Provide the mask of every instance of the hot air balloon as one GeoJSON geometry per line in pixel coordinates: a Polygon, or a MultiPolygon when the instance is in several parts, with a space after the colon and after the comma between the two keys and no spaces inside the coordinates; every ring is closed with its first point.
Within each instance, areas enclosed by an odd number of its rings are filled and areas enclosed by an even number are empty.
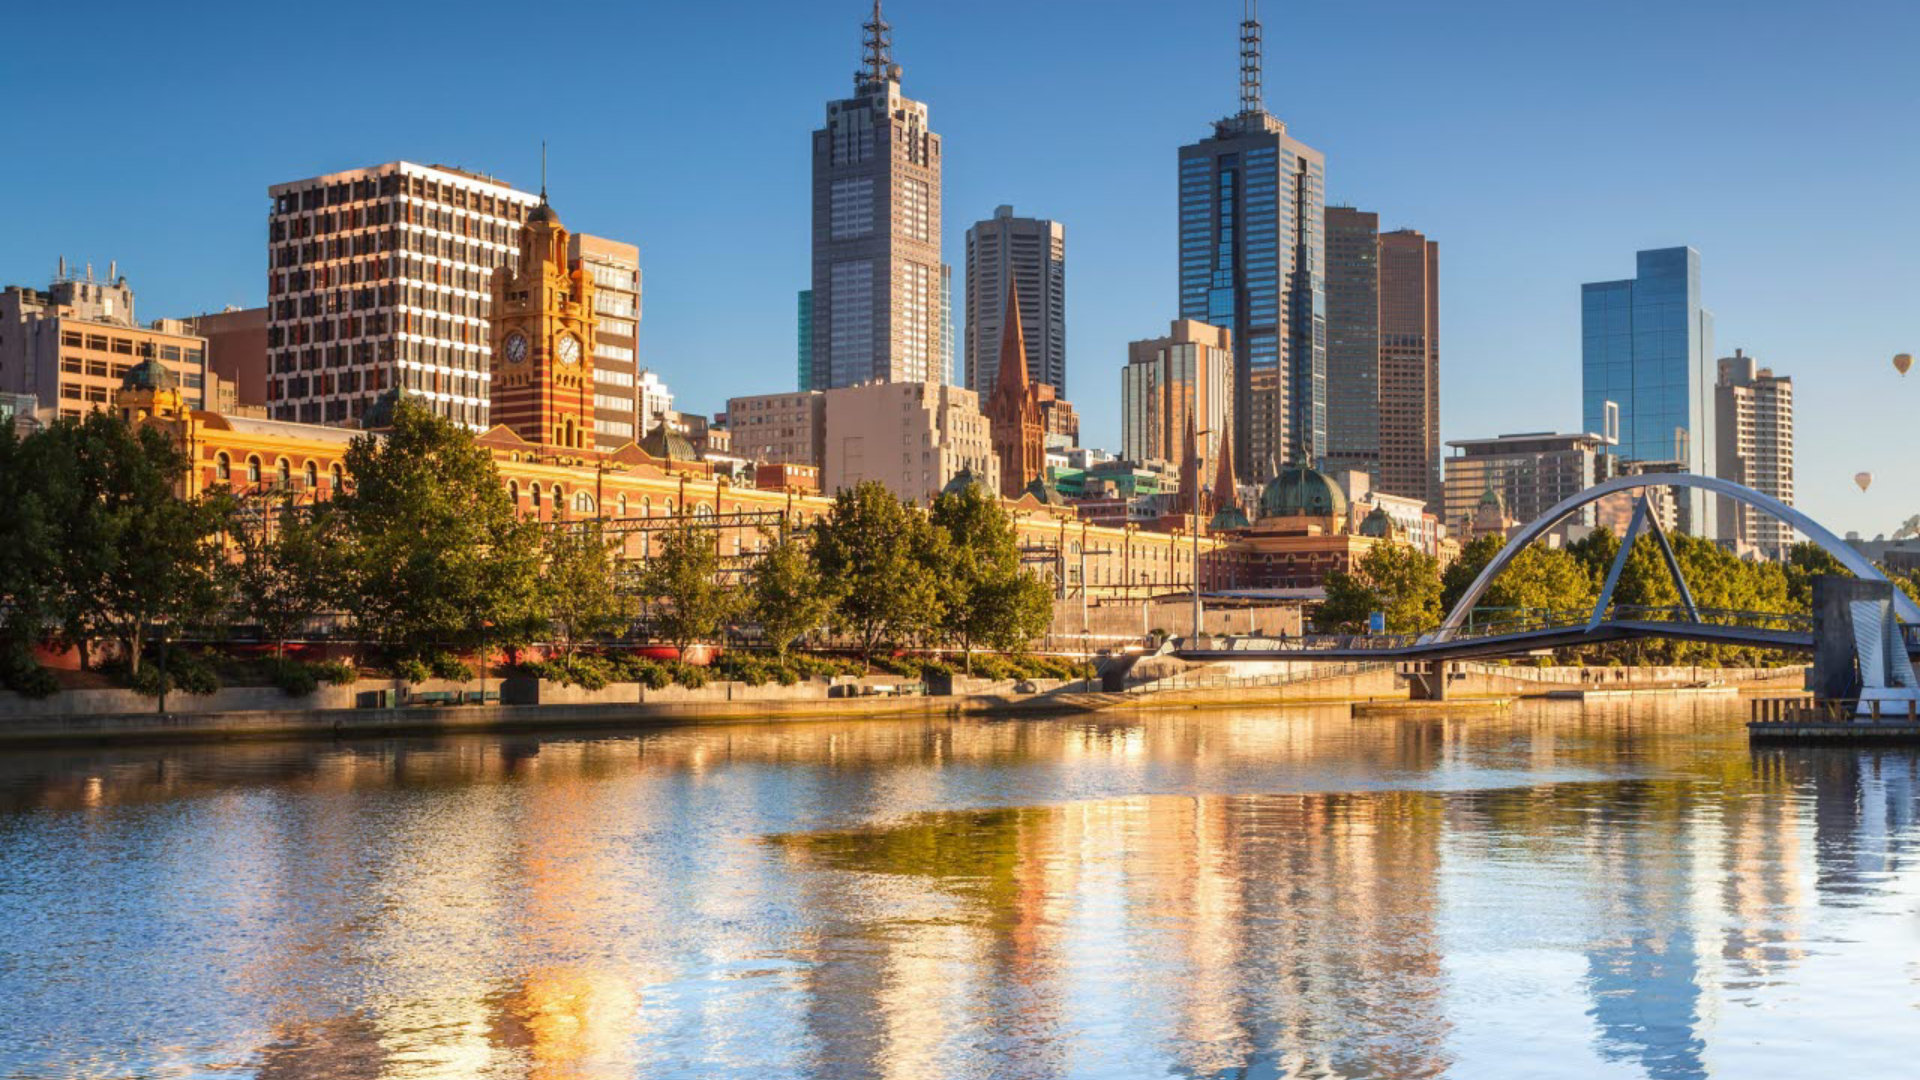
{"type": "Polygon", "coordinates": [[[1862,492],[1867,491],[1874,479],[1872,473],[1863,471],[1855,474],[1854,480],[1856,484],[1862,492]]]}
{"type": "Polygon", "coordinates": [[[1897,371],[1903,376],[1908,372],[1912,365],[1913,359],[1912,355],[1908,353],[1898,353],[1893,358],[1893,364],[1897,371]]]}

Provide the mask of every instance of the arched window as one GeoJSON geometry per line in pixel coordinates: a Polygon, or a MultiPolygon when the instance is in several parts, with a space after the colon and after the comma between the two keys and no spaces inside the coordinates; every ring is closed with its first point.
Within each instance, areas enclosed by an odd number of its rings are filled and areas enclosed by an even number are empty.
{"type": "Polygon", "coordinates": [[[669,498],[664,501],[664,511],[665,515],[670,517],[674,515],[675,511],[674,499],[669,498]]]}
{"type": "Polygon", "coordinates": [[[628,499],[625,493],[620,493],[617,500],[618,513],[620,517],[625,518],[628,514],[628,499]]]}
{"type": "Polygon", "coordinates": [[[695,512],[695,518],[710,519],[714,516],[712,508],[703,502],[696,505],[695,512]]]}
{"type": "Polygon", "coordinates": [[[224,451],[217,454],[215,460],[216,478],[223,481],[231,480],[231,460],[229,455],[224,451]]]}
{"type": "Polygon", "coordinates": [[[510,501],[516,510],[518,509],[520,495],[517,480],[509,480],[507,486],[510,501]]]}
{"type": "Polygon", "coordinates": [[[596,510],[593,498],[589,493],[582,491],[576,493],[574,507],[577,512],[585,514],[591,514],[596,510]]]}
{"type": "Polygon", "coordinates": [[[316,489],[319,484],[318,469],[316,463],[312,461],[306,461],[304,469],[306,486],[310,489],[316,489]]]}
{"type": "Polygon", "coordinates": [[[541,488],[538,482],[533,482],[529,488],[529,500],[530,506],[537,514],[541,508],[541,499],[542,495],[541,488]]]}
{"type": "Polygon", "coordinates": [[[650,496],[642,496],[641,501],[641,515],[649,518],[652,514],[652,501],[650,496]]]}
{"type": "Polygon", "coordinates": [[[258,484],[262,479],[261,461],[257,455],[249,455],[247,462],[247,479],[249,483],[258,484]]]}
{"type": "Polygon", "coordinates": [[[343,467],[337,463],[330,467],[331,488],[333,492],[338,492],[344,487],[344,472],[343,467]]]}
{"type": "Polygon", "coordinates": [[[279,485],[283,488],[291,487],[292,477],[291,463],[283,457],[277,460],[277,477],[279,485]]]}

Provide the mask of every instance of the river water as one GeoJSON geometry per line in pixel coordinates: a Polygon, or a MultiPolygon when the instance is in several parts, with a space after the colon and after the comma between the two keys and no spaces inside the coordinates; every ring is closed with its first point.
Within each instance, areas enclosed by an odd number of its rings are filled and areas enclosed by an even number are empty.
{"type": "Polygon", "coordinates": [[[0,759],[0,1077],[624,1078],[629,1077],[1906,1077],[1920,1065],[1920,755],[1894,750],[1749,750],[1736,702],[1595,707],[1533,705],[1480,718],[1348,720],[1342,711],[1183,712],[1037,721],[904,721],[687,728],[635,736],[503,737],[5,753],[0,759]]]}

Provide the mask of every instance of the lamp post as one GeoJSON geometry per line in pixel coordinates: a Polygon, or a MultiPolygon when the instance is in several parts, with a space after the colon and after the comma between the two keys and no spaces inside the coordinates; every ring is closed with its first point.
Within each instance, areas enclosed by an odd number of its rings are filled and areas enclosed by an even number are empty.
{"type": "Polygon", "coordinates": [[[1194,480],[1192,500],[1193,509],[1192,538],[1192,636],[1196,645],[1201,635],[1203,623],[1203,607],[1201,595],[1200,545],[1199,540],[1201,513],[1203,455],[1200,449],[1204,444],[1202,440],[1211,433],[1210,428],[1194,431],[1194,480]]]}

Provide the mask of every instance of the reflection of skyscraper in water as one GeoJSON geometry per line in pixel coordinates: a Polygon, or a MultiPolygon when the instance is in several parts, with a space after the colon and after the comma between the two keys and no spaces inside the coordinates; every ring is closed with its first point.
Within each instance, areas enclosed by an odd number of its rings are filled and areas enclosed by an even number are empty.
{"type": "Polygon", "coordinates": [[[1907,755],[1836,748],[1807,752],[1813,777],[1816,881],[1822,897],[1833,898],[1865,893],[1875,887],[1870,879],[1897,869],[1912,842],[1900,838],[1913,835],[1913,825],[1920,810],[1920,764],[1907,755]]]}

